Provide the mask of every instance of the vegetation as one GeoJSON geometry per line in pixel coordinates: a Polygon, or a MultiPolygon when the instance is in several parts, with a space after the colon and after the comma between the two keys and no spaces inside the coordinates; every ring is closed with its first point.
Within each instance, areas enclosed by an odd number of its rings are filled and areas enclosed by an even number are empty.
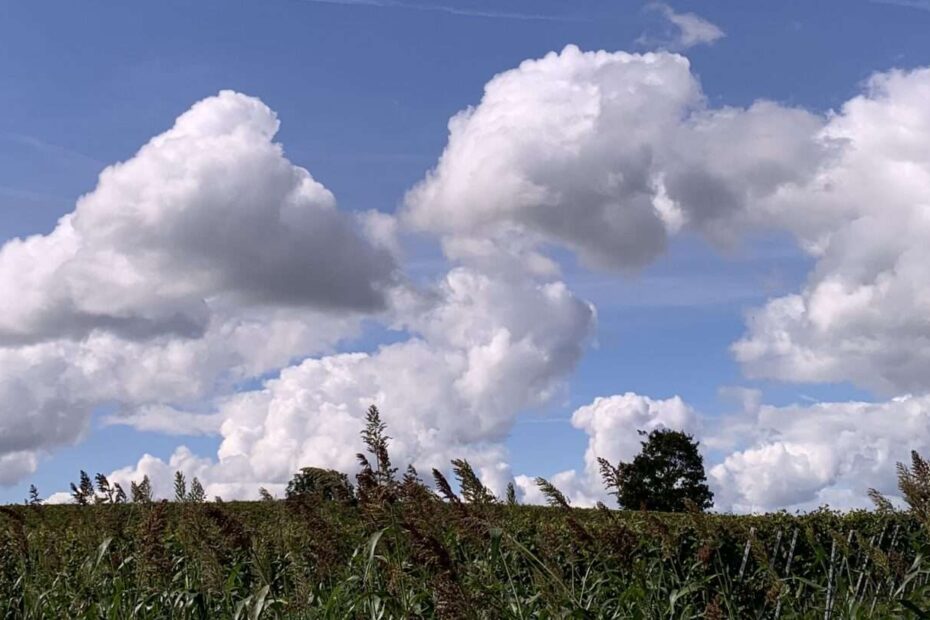
{"type": "Polygon", "coordinates": [[[519,506],[512,488],[502,501],[484,487],[467,461],[454,461],[455,486],[434,469],[435,491],[410,467],[400,476],[390,459],[384,425],[373,409],[362,437],[369,452],[359,455],[361,470],[352,488],[323,470],[301,471],[287,499],[256,502],[208,502],[179,476],[176,502],[154,501],[146,479],[121,495],[101,476],[88,496],[82,475],[73,505],[43,506],[38,503],[0,508],[0,616],[7,618],[843,618],[925,617],[929,601],[927,552],[930,467],[918,456],[898,471],[904,494],[916,510],[899,512],[877,493],[878,511],[841,514],[824,510],[808,515],[727,516],[703,513],[695,502],[683,513],[573,508],[557,488],[539,479],[551,507],[519,506]]]}
{"type": "Polygon", "coordinates": [[[646,441],[642,442],[642,452],[630,463],[621,463],[615,467],[603,458],[598,459],[605,485],[616,498],[620,507],[665,512],[683,512],[690,506],[703,510],[712,507],[713,495],[708,487],[701,454],[693,437],[682,432],[666,429],[657,429],[649,433],[646,441]]]}
{"type": "Polygon", "coordinates": [[[346,474],[334,470],[311,467],[304,467],[296,474],[289,483],[286,490],[286,498],[292,500],[303,498],[312,498],[324,501],[351,501],[354,497],[354,489],[346,474]]]}

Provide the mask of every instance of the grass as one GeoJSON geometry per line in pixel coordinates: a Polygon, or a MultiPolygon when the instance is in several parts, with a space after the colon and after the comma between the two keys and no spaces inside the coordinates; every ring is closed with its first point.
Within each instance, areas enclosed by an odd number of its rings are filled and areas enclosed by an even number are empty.
{"type": "Polygon", "coordinates": [[[897,617],[927,607],[927,564],[922,560],[927,530],[911,515],[860,512],[842,515],[825,511],[798,517],[781,514],[759,517],[688,514],[682,515],[448,502],[418,491],[367,504],[341,503],[306,497],[294,501],[209,503],[154,503],[78,506],[23,506],[2,508],[0,536],[0,614],[5,618],[768,618],[822,618],[897,617]]]}
{"type": "Polygon", "coordinates": [[[544,480],[537,481],[552,506],[518,506],[512,493],[502,502],[483,486],[466,461],[453,461],[458,491],[435,469],[435,490],[423,483],[412,467],[400,478],[390,462],[383,425],[373,409],[363,436],[371,457],[360,455],[356,489],[349,492],[345,476],[308,468],[304,486],[293,486],[290,499],[253,502],[205,502],[201,485],[194,479],[190,493],[179,473],[175,502],[151,501],[149,482],[133,485],[129,496],[98,475],[96,491],[84,472],[73,494],[82,505],[41,506],[34,491],[32,505],[0,507],[0,617],[7,619],[140,619],[271,618],[343,619],[432,618],[449,619],[728,618],[877,618],[930,616],[928,541],[930,518],[930,466],[915,454],[912,469],[899,465],[899,486],[912,509],[900,513],[875,493],[878,510],[840,514],[825,509],[805,515],[730,516],[691,512],[670,514],[571,507],[560,491],[544,480]]]}

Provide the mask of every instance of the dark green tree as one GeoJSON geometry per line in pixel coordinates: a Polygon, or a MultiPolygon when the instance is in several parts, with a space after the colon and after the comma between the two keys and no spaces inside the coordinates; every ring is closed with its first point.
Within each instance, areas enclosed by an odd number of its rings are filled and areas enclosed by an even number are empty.
{"type": "MultiPolygon", "coordinates": [[[[692,506],[704,511],[712,506],[714,496],[708,487],[702,457],[698,449],[699,443],[686,433],[667,429],[656,429],[649,433],[646,440],[642,442],[642,450],[631,463],[620,463],[615,467],[603,458],[598,459],[605,485],[617,499],[619,505],[624,508],[668,512],[683,512],[692,506]]],[[[645,431],[639,431],[640,435],[646,435],[645,431]]]]}
{"type": "Polygon", "coordinates": [[[327,501],[352,501],[354,497],[354,490],[346,474],[334,470],[312,467],[305,467],[295,474],[288,484],[285,494],[287,499],[296,499],[302,497],[313,497],[327,501]]]}

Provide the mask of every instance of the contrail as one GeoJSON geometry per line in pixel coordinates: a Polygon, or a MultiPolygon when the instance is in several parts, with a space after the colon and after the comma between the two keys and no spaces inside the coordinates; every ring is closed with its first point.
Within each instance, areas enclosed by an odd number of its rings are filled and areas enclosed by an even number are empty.
{"type": "Polygon", "coordinates": [[[531,21],[580,22],[589,20],[580,17],[511,12],[485,11],[486,10],[459,8],[452,6],[435,4],[425,5],[404,2],[397,0],[305,0],[306,2],[352,6],[366,6],[386,8],[393,8],[407,10],[441,12],[453,15],[499,19],[505,19],[531,21]]]}
{"type": "Polygon", "coordinates": [[[919,10],[930,11],[930,0],[870,0],[872,3],[898,6],[917,9],[919,10]]]}

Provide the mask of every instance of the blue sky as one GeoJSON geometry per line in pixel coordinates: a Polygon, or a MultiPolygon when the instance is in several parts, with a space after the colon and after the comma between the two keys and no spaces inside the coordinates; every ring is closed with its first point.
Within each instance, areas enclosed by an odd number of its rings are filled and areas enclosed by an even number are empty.
{"type": "MultiPolygon", "coordinates": [[[[638,2],[590,0],[571,2],[544,0],[496,2],[449,0],[445,3],[318,0],[242,1],[134,3],[4,3],[0,14],[0,241],[50,232],[81,195],[93,190],[103,167],[127,159],[196,102],[227,88],[261,99],[282,121],[277,137],[288,159],[331,190],[343,211],[396,213],[408,191],[435,165],[447,143],[449,118],[481,100],[484,85],[495,75],[570,44],[589,50],[644,52],[671,42],[675,31],[659,12],[638,2]]],[[[582,266],[571,249],[549,246],[571,291],[597,307],[597,329],[580,358],[547,404],[522,409],[504,443],[513,473],[551,476],[566,470],[581,470],[588,435],[568,423],[573,411],[600,396],[633,392],[659,400],[680,396],[712,429],[740,406],[719,391],[732,386],[761,390],[761,401],[781,408],[797,403],[882,399],[892,394],[864,386],[854,373],[830,382],[751,378],[729,350],[746,332],[746,312],[804,287],[817,262],[785,231],[760,231],[744,237],[723,252],[696,234],[685,233],[672,240],[666,253],[638,272],[606,272],[582,266]]],[[[770,3],[673,2],[671,10],[695,13],[727,33],[720,41],[683,50],[711,108],[744,107],[764,98],[826,118],[861,90],[872,73],[930,65],[930,3],[790,0],[770,3]]],[[[86,433],[42,450],[36,470],[0,488],[0,501],[21,501],[31,481],[45,494],[64,489],[79,469],[108,472],[134,464],[145,452],[166,460],[180,443],[203,457],[215,457],[221,436],[178,436],[103,424],[111,403],[97,405],[86,433]]],[[[404,271],[424,281],[440,276],[449,268],[435,236],[405,236],[404,271]]],[[[409,330],[388,330],[376,318],[334,347],[341,351],[375,351],[380,344],[406,339],[409,330]]]]}

